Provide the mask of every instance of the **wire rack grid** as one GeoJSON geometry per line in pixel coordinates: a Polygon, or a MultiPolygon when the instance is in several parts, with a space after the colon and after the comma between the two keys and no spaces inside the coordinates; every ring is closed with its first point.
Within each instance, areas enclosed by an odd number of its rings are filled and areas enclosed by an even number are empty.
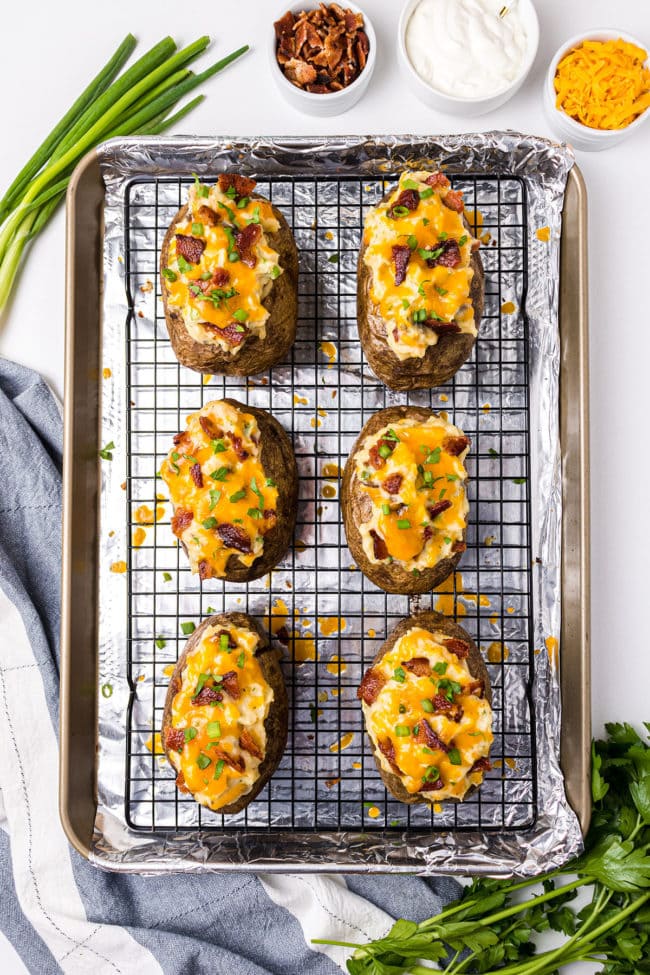
{"type": "Polygon", "coordinates": [[[127,188],[125,264],[129,309],[126,331],[128,430],[126,501],[131,543],[128,564],[128,661],[131,696],[128,710],[125,812],[128,825],[135,830],[298,830],[328,831],[525,829],[536,817],[535,736],[529,683],[533,668],[529,454],[528,345],[525,305],[527,272],[525,184],[518,177],[469,175],[451,180],[464,193],[469,226],[483,241],[481,252],[486,274],[485,310],[473,356],[446,387],[407,394],[392,394],[371,374],[362,354],[356,327],[356,264],[364,216],[396,179],[383,174],[377,177],[261,178],[257,188],[286,215],[300,251],[299,330],[288,362],[252,379],[205,377],[177,364],[166,333],[157,269],[160,247],[168,225],[185,200],[190,179],[164,177],[135,179],[127,188]],[[396,622],[415,608],[435,608],[455,617],[475,637],[486,659],[493,689],[495,767],[478,790],[463,803],[403,805],[386,793],[372,758],[355,692],[363,672],[396,622]],[[340,472],[362,425],[376,410],[398,402],[426,405],[445,412],[472,438],[469,466],[470,525],[460,571],[434,594],[416,598],[383,593],[356,569],[346,546],[338,500],[340,472]],[[300,473],[300,498],[294,548],[269,576],[243,586],[193,577],[170,529],[171,511],[156,471],[188,414],[224,394],[272,412],[292,436],[300,473]],[[244,610],[262,621],[284,650],[283,665],[290,705],[288,744],[280,766],[260,795],[236,816],[221,817],[178,792],[157,738],[170,673],[191,627],[211,612],[244,610]],[[154,525],[140,525],[142,506],[155,512],[154,525]]]}

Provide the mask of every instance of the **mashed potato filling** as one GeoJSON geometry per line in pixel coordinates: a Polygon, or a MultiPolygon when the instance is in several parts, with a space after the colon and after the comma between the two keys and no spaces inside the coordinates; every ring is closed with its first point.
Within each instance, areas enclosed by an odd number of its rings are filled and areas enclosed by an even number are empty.
{"type": "Polygon", "coordinates": [[[206,629],[198,645],[188,656],[181,675],[181,685],[172,702],[171,731],[167,729],[166,747],[172,764],[179,775],[179,785],[190,791],[198,801],[214,810],[230,804],[250,791],[259,776],[259,769],[266,751],[266,733],[264,725],[274,698],[273,690],[265,680],[255,652],[259,642],[259,635],[243,627],[212,625],[206,629]]]}
{"type": "Polygon", "coordinates": [[[361,701],[366,725],[383,770],[399,776],[407,792],[420,795],[430,803],[449,798],[462,799],[471,787],[480,785],[484,772],[491,768],[488,758],[493,739],[491,706],[485,697],[483,683],[474,679],[468,665],[469,644],[415,626],[397,640],[393,648],[366,675],[364,683],[371,677],[380,688],[372,704],[361,701]]]}
{"type": "Polygon", "coordinates": [[[423,356],[429,347],[436,345],[442,335],[462,332],[477,335],[470,290],[474,271],[470,264],[472,252],[480,245],[464,225],[462,195],[450,188],[449,181],[442,173],[404,172],[388,199],[372,209],[366,217],[363,240],[365,245],[364,262],[372,274],[370,296],[386,326],[387,341],[393,353],[401,360],[423,356]]]}

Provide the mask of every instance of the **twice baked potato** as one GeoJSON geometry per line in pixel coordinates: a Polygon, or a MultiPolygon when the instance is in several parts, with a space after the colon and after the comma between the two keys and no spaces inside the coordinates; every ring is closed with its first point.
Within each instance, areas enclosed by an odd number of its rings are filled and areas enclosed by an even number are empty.
{"type": "Polygon", "coordinates": [[[453,572],[465,548],[466,519],[469,508],[466,491],[467,472],[463,463],[471,443],[461,430],[428,408],[412,406],[395,406],[376,412],[364,426],[347,460],[342,483],[341,504],[348,546],[357,565],[370,580],[387,592],[416,593],[430,591],[453,572]]]}
{"type": "Polygon", "coordinates": [[[296,462],[289,437],[275,418],[264,410],[244,405],[233,399],[211,401],[188,417],[186,429],[175,436],[173,446],[161,466],[161,476],[167,486],[174,511],[170,525],[189,558],[192,571],[205,580],[216,577],[236,582],[244,582],[263,576],[283,558],[290,544],[295,525],[298,485],[296,462]]]}
{"type": "Polygon", "coordinates": [[[446,799],[461,800],[482,783],[484,771],[490,771],[489,751],[493,740],[492,725],[491,691],[488,673],[477,646],[464,629],[437,612],[422,612],[401,621],[386,640],[362,679],[358,692],[376,764],[386,787],[399,800],[406,803],[431,803],[446,799]]]}
{"type": "Polygon", "coordinates": [[[190,190],[188,203],[175,216],[163,242],[160,267],[162,295],[168,331],[174,352],[181,363],[199,372],[244,375],[258,374],[285,358],[295,339],[297,319],[298,256],[294,238],[284,217],[270,202],[255,194],[256,181],[240,175],[220,174],[217,185],[210,188],[197,180],[190,190]]]}
{"type": "Polygon", "coordinates": [[[203,621],[189,639],[171,677],[165,702],[161,736],[168,760],[177,774],[177,787],[206,807],[227,814],[238,813],[260,792],[279,764],[286,744],[288,719],[288,701],[277,650],[271,649],[265,634],[254,620],[241,612],[211,616],[203,621]]]}
{"type": "Polygon", "coordinates": [[[358,267],[358,328],[363,349],[372,370],[379,379],[393,389],[406,390],[438,386],[450,379],[470,355],[475,342],[484,303],[484,270],[478,253],[479,241],[473,238],[463,214],[464,206],[461,192],[451,189],[449,181],[443,174],[418,171],[403,173],[399,182],[366,217],[358,267]]]}

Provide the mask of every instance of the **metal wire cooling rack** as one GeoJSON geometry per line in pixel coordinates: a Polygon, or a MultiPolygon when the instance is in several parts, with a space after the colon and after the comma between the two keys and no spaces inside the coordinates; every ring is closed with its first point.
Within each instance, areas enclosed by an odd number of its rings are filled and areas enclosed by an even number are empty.
{"type": "Polygon", "coordinates": [[[185,199],[190,180],[177,178],[137,179],[129,185],[126,200],[125,267],[130,309],[126,329],[129,443],[126,494],[130,523],[128,660],[131,697],[128,714],[125,813],[133,830],[373,830],[499,830],[529,828],[536,816],[535,737],[528,687],[533,663],[529,473],[528,341],[525,308],[527,262],[525,185],[518,177],[469,175],[452,181],[464,194],[470,225],[484,243],[481,252],[486,272],[486,306],[474,355],[445,388],[405,395],[392,393],[373,377],[364,361],[356,330],[356,261],[364,215],[395,179],[274,177],[257,186],[288,217],[301,255],[298,335],[288,363],[250,380],[217,376],[207,379],[177,364],[167,336],[157,273],[159,250],[167,227],[185,199]],[[478,791],[461,804],[405,806],[388,796],[372,760],[355,691],[362,674],[395,622],[417,606],[453,613],[477,640],[487,660],[493,689],[495,767],[478,791]],[[470,437],[470,526],[460,572],[438,592],[414,599],[382,593],[351,564],[340,517],[338,474],[363,423],[378,409],[397,402],[417,403],[445,411],[470,437]],[[239,610],[260,618],[285,646],[284,669],[290,700],[289,743],[279,768],[263,792],[238,815],[225,818],[206,810],[176,790],[172,771],[159,751],[159,733],[169,675],[190,628],[211,612],[239,610]],[[270,576],[244,586],[193,577],[170,529],[170,505],[159,498],[165,485],[155,476],[172,440],[190,412],[225,394],[271,411],[292,435],[300,473],[300,500],[294,548],[270,576]],[[162,517],[139,533],[138,510],[144,505],[162,517]]]}

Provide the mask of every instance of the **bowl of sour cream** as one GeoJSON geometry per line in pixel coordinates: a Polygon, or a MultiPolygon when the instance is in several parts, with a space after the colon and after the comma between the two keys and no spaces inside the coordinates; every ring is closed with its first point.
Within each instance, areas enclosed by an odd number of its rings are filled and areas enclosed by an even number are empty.
{"type": "Polygon", "coordinates": [[[398,31],[398,59],[411,90],[429,107],[450,114],[472,116],[484,114],[503,104],[519,89],[532,67],[538,49],[539,27],[536,12],[531,0],[408,0],[401,14],[398,31]]]}

